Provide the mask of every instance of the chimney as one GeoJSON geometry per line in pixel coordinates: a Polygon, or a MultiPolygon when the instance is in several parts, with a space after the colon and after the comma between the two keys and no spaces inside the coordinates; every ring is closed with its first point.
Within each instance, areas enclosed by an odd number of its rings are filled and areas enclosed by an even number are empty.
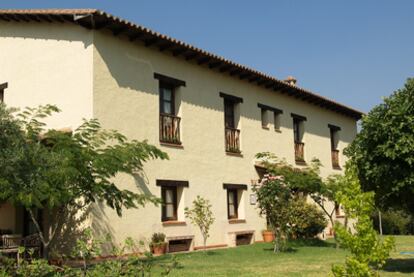
{"type": "Polygon", "coordinates": [[[295,86],[296,86],[297,80],[292,76],[288,76],[287,79],[283,80],[290,85],[295,86]]]}

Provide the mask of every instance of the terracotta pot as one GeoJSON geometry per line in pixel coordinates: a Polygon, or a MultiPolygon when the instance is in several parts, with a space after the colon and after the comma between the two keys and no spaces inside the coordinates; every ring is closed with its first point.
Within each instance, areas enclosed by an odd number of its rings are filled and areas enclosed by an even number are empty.
{"type": "Polygon", "coordinates": [[[49,264],[55,266],[61,267],[63,264],[63,259],[59,258],[55,258],[53,259],[49,259],[49,264]]]}
{"type": "Polygon", "coordinates": [[[158,244],[152,245],[152,251],[154,255],[162,255],[166,253],[167,244],[165,243],[162,243],[158,244]]]}
{"type": "Polygon", "coordinates": [[[273,232],[268,230],[266,230],[262,231],[262,233],[264,242],[270,242],[274,241],[274,236],[273,232]]]}

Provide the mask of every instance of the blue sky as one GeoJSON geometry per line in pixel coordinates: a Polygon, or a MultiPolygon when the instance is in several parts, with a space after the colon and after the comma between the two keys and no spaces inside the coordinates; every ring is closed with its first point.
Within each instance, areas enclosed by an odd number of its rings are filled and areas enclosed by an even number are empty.
{"type": "Polygon", "coordinates": [[[414,37],[413,33],[414,21],[414,1],[408,0],[391,1],[379,0],[351,0],[345,1],[313,0],[256,1],[180,0],[169,1],[113,0],[75,0],[71,1],[45,0],[28,1],[0,0],[0,8],[98,8],[118,16],[155,30],[274,76],[282,80],[289,75],[295,76],[300,86],[366,112],[381,101],[381,97],[390,95],[393,91],[403,86],[406,79],[414,76],[414,37]]]}

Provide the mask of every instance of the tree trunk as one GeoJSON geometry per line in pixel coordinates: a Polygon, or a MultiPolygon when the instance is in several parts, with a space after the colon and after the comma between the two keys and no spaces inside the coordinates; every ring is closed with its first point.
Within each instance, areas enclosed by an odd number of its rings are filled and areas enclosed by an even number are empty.
{"type": "Polygon", "coordinates": [[[50,241],[46,241],[44,234],[41,227],[34,214],[32,210],[33,209],[30,209],[26,208],[29,214],[31,219],[35,226],[39,234],[39,236],[43,246],[43,258],[45,258],[46,260],[48,253],[48,249],[50,241]]]}
{"type": "Polygon", "coordinates": [[[332,216],[329,217],[333,231],[335,244],[335,248],[338,249],[339,249],[339,243],[337,239],[337,235],[335,230],[334,228],[335,224],[332,216]]]}
{"type": "Polygon", "coordinates": [[[203,244],[204,248],[203,246],[203,251],[206,251],[206,245],[207,237],[205,236],[203,236],[203,244]]]}
{"type": "Polygon", "coordinates": [[[382,211],[378,210],[379,225],[379,229],[381,237],[383,235],[382,224],[381,212],[382,211]]]}

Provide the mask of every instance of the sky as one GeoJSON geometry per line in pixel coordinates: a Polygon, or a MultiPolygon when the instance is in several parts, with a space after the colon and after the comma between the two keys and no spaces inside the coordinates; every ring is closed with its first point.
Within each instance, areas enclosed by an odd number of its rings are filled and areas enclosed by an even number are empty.
{"type": "Polygon", "coordinates": [[[257,0],[253,1],[237,0],[207,0],[203,1],[191,0],[158,1],[142,0],[31,0],[0,0],[0,8],[97,8],[224,57],[281,79],[291,75],[298,79],[298,85],[321,95],[366,112],[381,102],[383,97],[402,87],[407,78],[414,77],[414,1],[410,0],[387,1],[383,0],[349,0],[345,1],[321,0],[257,0]]]}

